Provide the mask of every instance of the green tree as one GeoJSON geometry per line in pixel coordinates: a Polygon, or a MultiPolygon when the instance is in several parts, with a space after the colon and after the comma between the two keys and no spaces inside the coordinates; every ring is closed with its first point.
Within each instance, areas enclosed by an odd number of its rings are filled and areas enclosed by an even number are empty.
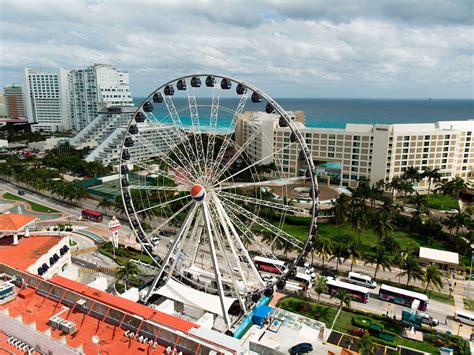
{"type": "Polygon", "coordinates": [[[421,177],[420,173],[419,172],[415,167],[411,166],[408,166],[402,177],[405,181],[406,180],[410,181],[412,186],[413,186],[414,183],[420,181],[421,177]]]}
{"type": "Polygon", "coordinates": [[[338,299],[339,301],[339,306],[340,310],[343,306],[345,306],[350,309],[352,297],[350,293],[347,290],[343,289],[339,289],[331,296],[334,298],[338,299]]]}
{"type": "Polygon", "coordinates": [[[339,237],[341,233],[341,226],[345,221],[348,215],[349,211],[349,206],[350,198],[347,194],[341,193],[332,203],[334,207],[333,206],[334,213],[334,217],[339,229],[339,237]]]}
{"type": "Polygon", "coordinates": [[[136,264],[129,261],[129,262],[116,273],[115,278],[118,281],[124,282],[125,290],[129,289],[127,287],[129,283],[135,281],[140,272],[136,264]]]}
{"type": "Polygon", "coordinates": [[[401,269],[404,270],[397,275],[400,276],[407,276],[407,281],[406,286],[408,286],[411,280],[422,280],[423,278],[423,271],[417,257],[412,256],[408,256],[406,259],[402,260],[401,269]]]}
{"type": "Polygon", "coordinates": [[[381,241],[385,239],[389,236],[390,236],[393,231],[394,228],[391,216],[390,214],[384,211],[379,213],[375,216],[375,217],[373,221],[373,229],[378,238],[377,246],[378,245],[379,245],[381,241]]]}
{"type": "Polygon", "coordinates": [[[365,333],[360,339],[358,343],[359,343],[359,354],[362,355],[375,355],[375,346],[373,342],[372,342],[369,334],[365,333]]]}
{"type": "Polygon", "coordinates": [[[317,253],[322,259],[322,268],[324,268],[324,261],[332,255],[334,245],[332,240],[331,239],[326,237],[321,237],[323,238],[318,238],[315,248],[317,253]]]}
{"type": "Polygon", "coordinates": [[[328,292],[327,278],[324,276],[318,275],[315,281],[314,290],[317,294],[318,296],[317,301],[319,307],[320,304],[320,297],[321,293],[325,293],[328,292]]]}
{"type": "Polygon", "coordinates": [[[336,261],[336,272],[338,272],[338,268],[339,264],[342,264],[342,261],[349,258],[349,253],[348,248],[350,244],[352,241],[352,237],[346,234],[341,236],[339,240],[338,240],[334,243],[332,255],[329,260],[331,260],[335,259],[336,261]]]}
{"type": "Polygon", "coordinates": [[[428,180],[428,197],[429,199],[432,184],[433,182],[438,183],[441,179],[441,174],[439,173],[439,169],[435,168],[436,169],[430,169],[432,168],[428,167],[426,168],[425,168],[421,175],[421,178],[427,178],[428,180]]]}
{"type": "Polygon", "coordinates": [[[397,191],[399,191],[398,192],[402,190],[403,181],[402,180],[400,177],[397,176],[393,178],[392,179],[389,183],[386,184],[386,188],[390,191],[392,191],[392,200],[395,200],[395,195],[397,191]]]}
{"type": "Polygon", "coordinates": [[[384,247],[378,246],[375,250],[374,254],[368,256],[367,259],[366,264],[369,263],[375,264],[376,266],[373,278],[375,279],[380,268],[381,266],[384,271],[387,269],[391,272],[391,267],[393,264],[393,257],[390,253],[386,252],[384,247]]]}
{"type": "Polygon", "coordinates": [[[360,242],[354,241],[354,240],[349,244],[348,249],[348,257],[351,261],[351,266],[350,270],[352,273],[353,267],[355,265],[356,261],[362,259],[363,255],[363,250],[361,245],[360,242]]]}
{"type": "Polygon", "coordinates": [[[114,204],[110,199],[106,198],[105,198],[101,200],[101,202],[96,206],[99,208],[105,209],[104,210],[104,211],[107,215],[107,210],[108,210],[114,206],[114,204]]]}
{"type": "Polygon", "coordinates": [[[424,292],[425,294],[427,291],[429,286],[431,289],[434,285],[438,290],[441,290],[443,286],[442,275],[442,273],[436,265],[428,265],[425,272],[423,279],[423,285],[426,285],[424,292]]]}
{"type": "Polygon", "coordinates": [[[351,227],[357,233],[359,242],[360,244],[361,232],[368,228],[369,215],[367,207],[365,204],[351,203],[349,219],[351,227]]]}

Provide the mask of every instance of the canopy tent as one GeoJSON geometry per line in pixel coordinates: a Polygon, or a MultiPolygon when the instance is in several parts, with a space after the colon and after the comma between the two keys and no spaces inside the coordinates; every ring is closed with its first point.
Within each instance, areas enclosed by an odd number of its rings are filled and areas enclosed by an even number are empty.
{"type": "MultiPolygon", "coordinates": [[[[156,291],[156,293],[167,298],[180,302],[187,305],[199,308],[211,313],[223,316],[223,314],[220,303],[219,295],[213,295],[199,291],[178,282],[170,278],[165,285],[156,291]]],[[[238,298],[224,297],[224,304],[227,311],[238,298]]]]}

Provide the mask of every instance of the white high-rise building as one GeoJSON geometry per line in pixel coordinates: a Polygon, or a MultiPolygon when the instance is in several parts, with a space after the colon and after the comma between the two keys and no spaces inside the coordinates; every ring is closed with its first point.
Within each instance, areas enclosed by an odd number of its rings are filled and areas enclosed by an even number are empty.
{"type": "Polygon", "coordinates": [[[118,70],[110,65],[102,64],[96,64],[85,69],[72,70],[69,75],[70,94],[71,116],[71,127],[79,131],[83,129],[97,117],[97,115],[103,108],[113,106],[133,106],[132,98],[129,86],[129,74],[118,70]]]}
{"type": "Polygon", "coordinates": [[[68,71],[61,69],[58,71],[48,70],[40,70],[25,68],[25,93],[27,114],[29,122],[32,123],[32,130],[37,131],[42,130],[50,132],[63,131],[69,129],[70,114],[69,109],[69,100],[68,71]]]}

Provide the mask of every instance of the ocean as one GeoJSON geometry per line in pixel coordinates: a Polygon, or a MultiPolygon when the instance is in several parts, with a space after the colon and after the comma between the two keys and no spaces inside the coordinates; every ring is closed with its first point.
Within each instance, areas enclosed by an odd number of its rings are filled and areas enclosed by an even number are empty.
{"type": "MultiPolygon", "coordinates": [[[[411,123],[429,123],[439,121],[474,119],[474,100],[427,99],[423,100],[387,99],[315,99],[281,98],[276,100],[286,111],[294,111],[299,110],[305,112],[306,127],[344,128],[347,123],[380,124],[411,123]]],[[[230,98],[221,98],[221,105],[233,110],[237,107],[238,99],[230,98]]],[[[248,100],[245,110],[256,111],[264,111],[265,103],[252,103],[248,100]]],[[[230,113],[222,112],[219,117],[219,125],[221,129],[229,124],[231,117],[230,113]]],[[[177,109],[187,107],[187,100],[183,98],[175,98],[174,102],[177,109]]],[[[180,115],[184,125],[190,124],[189,111],[183,110],[180,115]]],[[[164,103],[161,111],[155,106],[155,115],[166,114],[164,103]]],[[[210,115],[203,107],[204,112],[200,109],[200,118],[210,115]]],[[[134,98],[134,102],[138,106],[144,98],[134,98]]]]}

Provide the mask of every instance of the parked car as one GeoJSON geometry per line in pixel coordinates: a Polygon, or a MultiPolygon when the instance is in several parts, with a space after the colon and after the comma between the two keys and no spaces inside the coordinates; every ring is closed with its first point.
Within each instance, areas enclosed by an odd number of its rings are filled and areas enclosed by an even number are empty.
{"type": "Polygon", "coordinates": [[[425,313],[419,312],[418,315],[419,315],[422,322],[422,323],[426,324],[430,326],[437,326],[439,323],[439,321],[431,316],[427,313],[425,313]]]}
{"type": "Polygon", "coordinates": [[[18,190],[18,195],[25,195],[25,191],[23,190],[18,190]]]}
{"type": "Polygon", "coordinates": [[[459,210],[455,209],[451,209],[444,212],[447,214],[459,214],[459,210]]]}
{"type": "Polygon", "coordinates": [[[321,273],[322,276],[331,277],[336,278],[336,274],[333,271],[329,270],[323,270],[321,273]]]}
{"type": "Polygon", "coordinates": [[[313,346],[309,343],[300,343],[290,348],[289,351],[290,354],[296,354],[307,353],[313,351],[313,346]]]}

